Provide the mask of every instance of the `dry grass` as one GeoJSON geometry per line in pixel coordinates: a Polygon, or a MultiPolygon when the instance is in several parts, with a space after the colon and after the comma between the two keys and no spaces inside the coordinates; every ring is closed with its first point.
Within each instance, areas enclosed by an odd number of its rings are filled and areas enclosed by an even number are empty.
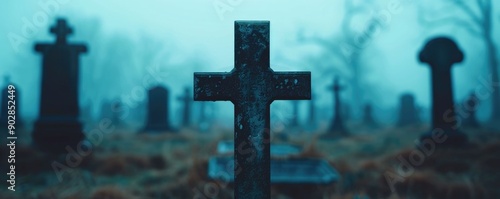
{"type": "MultiPolygon", "coordinates": [[[[337,140],[318,139],[318,134],[307,133],[290,136],[289,143],[303,146],[303,152],[296,157],[320,158],[325,159],[342,175],[340,181],[334,184],[325,186],[309,185],[272,185],[272,198],[364,198],[362,197],[399,199],[420,198],[456,199],[463,198],[500,198],[500,134],[486,131],[468,132],[473,143],[468,149],[454,150],[437,150],[430,155],[407,176],[402,176],[397,172],[401,163],[398,157],[408,160],[415,151],[414,139],[426,128],[417,128],[394,129],[380,129],[375,133],[365,133],[337,140]],[[394,193],[387,179],[387,173],[399,175],[399,181],[394,184],[394,193]]],[[[23,185],[23,190],[15,193],[0,191],[0,198],[36,198],[44,199],[61,198],[66,199],[89,198],[94,199],[135,198],[148,199],[171,198],[232,198],[233,185],[211,180],[207,175],[207,159],[215,154],[218,141],[234,138],[228,130],[218,130],[219,133],[198,133],[188,129],[184,129],[174,134],[137,134],[133,132],[117,132],[105,137],[101,145],[95,146],[92,154],[83,158],[82,163],[72,170],[72,174],[65,174],[62,182],[58,181],[49,163],[55,160],[64,161],[64,157],[50,157],[29,147],[18,146],[18,160],[19,186],[23,185]]]]}

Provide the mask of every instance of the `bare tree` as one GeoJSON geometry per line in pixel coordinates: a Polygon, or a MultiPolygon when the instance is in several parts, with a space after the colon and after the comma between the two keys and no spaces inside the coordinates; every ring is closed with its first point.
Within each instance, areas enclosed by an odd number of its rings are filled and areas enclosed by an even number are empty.
{"type": "Polygon", "coordinates": [[[483,41],[486,47],[486,60],[488,61],[488,65],[492,78],[492,89],[494,89],[491,100],[492,100],[491,121],[500,121],[500,93],[495,86],[499,81],[498,66],[499,62],[497,56],[497,47],[494,42],[493,35],[493,24],[494,18],[492,10],[493,9],[491,0],[448,0],[445,2],[451,4],[466,16],[465,17],[449,16],[436,20],[431,20],[426,16],[420,16],[419,19],[424,25],[435,26],[443,25],[443,23],[450,23],[459,26],[472,35],[483,41]]]}
{"type": "MultiPolygon", "coordinates": [[[[324,49],[323,53],[319,56],[314,58],[319,70],[322,71],[321,74],[333,77],[332,73],[341,74],[348,80],[351,89],[352,107],[360,107],[367,95],[364,91],[371,90],[366,88],[367,84],[363,84],[364,75],[366,75],[362,56],[368,45],[379,31],[385,25],[372,15],[361,31],[355,29],[353,25],[356,17],[367,15],[369,14],[374,5],[374,1],[365,0],[358,2],[350,0],[344,0],[344,16],[341,22],[341,32],[329,38],[324,38],[317,36],[305,36],[299,33],[299,41],[308,42],[312,42],[320,46],[324,49]],[[328,63],[323,63],[328,60],[328,63]]],[[[325,77],[321,77],[323,80],[325,77]]]]}

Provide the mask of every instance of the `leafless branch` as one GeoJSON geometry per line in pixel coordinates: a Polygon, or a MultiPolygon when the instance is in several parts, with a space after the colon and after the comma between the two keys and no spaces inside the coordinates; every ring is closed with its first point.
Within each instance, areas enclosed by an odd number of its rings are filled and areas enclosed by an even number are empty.
{"type": "MultiPolygon", "coordinates": [[[[454,1],[456,5],[464,11],[471,19],[472,20],[477,24],[482,24],[482,21],[479,15],[478,17],[471,8],[466,4],[465,4],[463,0],[457,0],[455,1],[454,1]]],[[[481,5],[480,1],[482,0],[477,0],[478,4],[478,5],[481,9],[481,5]]]]}

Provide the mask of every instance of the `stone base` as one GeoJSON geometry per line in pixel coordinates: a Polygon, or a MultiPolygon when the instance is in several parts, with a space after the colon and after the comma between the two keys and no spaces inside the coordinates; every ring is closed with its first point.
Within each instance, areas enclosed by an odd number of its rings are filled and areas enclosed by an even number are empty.
{"type": "Polygon", "coordinates": [[[65,153],[67,152],[65,148],[68,146],[75,150],[78,144],[86,138],[82,131],[82,124],[78,121],[46,121],[40,120],[35,123],[34,127],[34,131],[32,135],[33,139],[33,144],[38,148],[45,152],[54,153],[65,153]]]}
{"type": "Polygon", "coordinates": [[[420,140],[421,141],[427,139],[431,140],[436,144],[437,148],[442,147],[465,147],[469,144],[468,140],[467,135],[459,131],[453,130],[445,130],[443,135],[437,136],[437,133],[435,132],[430,131],[425,133],[421,135],[420,140]],[[448,137],[445,139],[443,138],[444,141],[441,141],[440,138],[445,135],[448,137]]]}

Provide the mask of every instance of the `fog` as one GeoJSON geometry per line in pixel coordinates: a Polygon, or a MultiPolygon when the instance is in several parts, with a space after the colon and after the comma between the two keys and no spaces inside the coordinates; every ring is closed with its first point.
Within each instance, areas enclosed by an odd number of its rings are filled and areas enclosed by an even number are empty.
{"type": "MultiPolygon", "coordinates": [[[[114,100],[120,98],[125,101],[125,105],[132,108],[145,100],[146,89],[153,85],[160,84],[170,87],[173,123],[177,124],[181,121],[175,117],[181,106],[177,99],[185,87],[193,87],[193,72],[228,72],[234,67],[234,20],[269,20],[271,24],[271,68],[276,71],[312,71],[313,92],[317,98],[317,106],[323,110],[332,110],[332,93],[327,89],[336,74],[347,89],[341,96],[349,102],[357,100],[358,106],[369,102],[373,104],[376,115],[389,124],[395,120],[399,96],[406,91],[415,94],[417,103],[425,109],[430,107],[430,67],[418,62],[417,55],[427,40],[433,36],[446,35],[453,37],[465,54],[465,61],[452,67],[455,103],[460,103],[474,89],[483,85],[481,81],[489,78],[484,42],[459,23],[445,22],[435,27],[421,20],[433,21],[464,17],[465,13],[450,4],[440,4],[429,6],[429,2],[420,2],[412,0],[370,1],[366,0],[350,1],[363,10],[356,14],[349,26],[360,35],[364,35],[370,18],[378,19],[379,25],[367,41],[361,46],[352,47],[360,68],[358,73],[352,73],[349,52],[342,58],[328,53],[328,49],[314,41],[318,39],[331,42],[330,48],[345,50],[344,45],[358,41],[343,41],[346,37],[342,22],[351,11],[345,10],[344,1],[320,0],[309,1],[303,0],[290,1],[282,0],[267,1],[261,0],[194,0],[190,1],[158,0],[101,1],[93,0],[82,1],[68,0],[64,1],[46,0],[34,1],[20,0],[3,2],[0,11],[1,23],[0,76],[9,75],[21,94],[22,115],[27,118],[35,119],[38,115],[41,75],[41,55],[34,52],[33,45],[39,42],[52,42],[55,38],[48,32],[57,17],[65,17],[75,32],[68,41],[88,44],[89,52],[80,57],[80,104],[92,103],[92,114],[97,118],[102,100],[114,100]],[[359,75],[361,95],[355,100],[350,80],[359,75]]],[[[279,118],[291,111],[291,103],[285,101],[273,102],[271,113],[279,118]]],[[[218,118],[222,120],[231,119],[233,114],[231,102],[218,102],[218,118]]],[[[485,99],[480,105],[478,118],[484,121],[489,115],[490,99],[485,99]]],[[[498,35],[499,2],[493,1],[493,35],[498,35]]],[[[361,108],[351,104],[355,116],[359,114],[361,108]]],[[[304,101],[301,106],[304,119],[307,106],[304,101]]],[[[319,117],[330,118],[331,112],[327,111],[319,117]]],[[[499,37],[494,37],[497,45],[499,37]]]]}

